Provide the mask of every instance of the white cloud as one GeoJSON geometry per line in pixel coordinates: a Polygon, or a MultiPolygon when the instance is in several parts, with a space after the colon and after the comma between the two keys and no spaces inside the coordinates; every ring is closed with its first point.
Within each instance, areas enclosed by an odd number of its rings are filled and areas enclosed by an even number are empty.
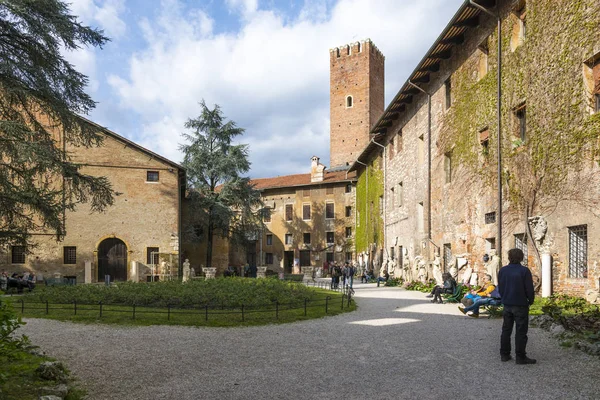
{"type": "Polygon", "coordinates": [[[219,104],[227,117],[247,129],[241,141],[250,144],[253,177],[307,172],[311,155],[319,155],[326,164],[329,158],[329,48],[370,37],[386,56],[386,100],[391,99],[459,5],[460,0],[430,0],[415,2],[407,0],[341,0],[330,10],[322,0],[307,1],[303,10],[292,20],[278,12],[259,9],[256,0],[226,0],[230,9],[240,13],[240,32],[214,33],[215,20],[203,10],[184,11],[176,0],[162,2],[162,14],[156,21],[142,20],[140,26],[147,44],[144,49],[130,57],[127,76],[110,75],[109,81],[123,108],[137,113],[143,125],[136,141],[176,161],[181,159],[176,149],[185,119],[199,113],[198,101],[205,99],[208,105],[219,104]]]}
{"type": "Polygon", "coordinates": [[[112,38],[119,38],[125,33],[126,25],[119,15],[124,11],[124,0],[68,0],[72,14],[78,16],[78,19],[82,21],[86,24],[97,25],[106,32],[104,33],[112,38]]]}

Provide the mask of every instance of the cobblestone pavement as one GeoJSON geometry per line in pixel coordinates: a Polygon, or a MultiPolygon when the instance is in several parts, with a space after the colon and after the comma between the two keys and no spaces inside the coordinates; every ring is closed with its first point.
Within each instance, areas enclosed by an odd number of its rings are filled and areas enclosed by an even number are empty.
{"type": "Polygon", "coordinates": [[[48,320],[30,319],[22,331],[50,355],[66,362],[88,391],[90,399],[423,399],[600,399],[600,360],[573,349],[563,349],[544,331],[534,328],[530,329],[528,351],[530,356],[539,360],[537,365],[517,365],[513,362],[502,363],[499,358],[500,319],[473,319],[463,315],[451,304],[438,305],[429,303],[422,293],[393,288],[377,287],[373,284],[355,284],[359,309],[353,313],[292,324],[230,329],[156,326],[148,327],[122,327],[65,323],[48,320]]]}

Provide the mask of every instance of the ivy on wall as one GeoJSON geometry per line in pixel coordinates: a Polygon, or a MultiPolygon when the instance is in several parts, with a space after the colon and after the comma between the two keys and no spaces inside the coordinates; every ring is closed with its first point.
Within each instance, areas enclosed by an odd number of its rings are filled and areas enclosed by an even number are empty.
{"type": "Polygon", "coordinates": [[[377,247],[383,247],[383,223],[382,214],[380,208],[380,198],[384,193],[384,183],[381,157],[376,157],[369,162],[369,167],[359,171],[356,193],[357,220],[355,237],[356,245],[356,252],[358,253],[367,251],[369,244],[376,243],[377,247]]]}

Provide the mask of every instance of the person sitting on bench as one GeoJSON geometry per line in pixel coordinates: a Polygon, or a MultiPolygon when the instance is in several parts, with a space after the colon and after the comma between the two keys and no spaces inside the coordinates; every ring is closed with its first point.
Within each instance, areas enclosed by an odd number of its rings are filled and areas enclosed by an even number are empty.
{"type": "Polygon", "coordinates": [[[481,297],[477,300],[471,306],[465,307],[461,304],[458,309],[464,314],[470,317],[475,318],[479,318],[479,307],[487,305],[497,306],[502,304],[501,301],[500,295],[497,289],[494,289],[489,296],[481,297]]]}
{"type": "Polygon", "coordinates": [[[378,277],[377,280],[377,287],[379,287],[381,282],[385,282],[384,283],[388,281],[390,275],[389,274],[386,268],[384,271],[383,269],[383,276],[378,277]]]}
{"type": "Polygon", "coordinates": [[[450,273],[446,272],[442,274],[442,278],[444,281],[443,286],[436,285],[432,290],[432,291],[429,295],[425,296],[429,298],[433,297],[432,303],[436,303],[443,304],[443,300],[442,299],[441,294],[450,294],[450,295],[454,294],[457,284],[453,277],[452,277],[450,273]]]}
{"type": "Polygon", "coordinates": [[[467,294],[464,297],[461,302],[467,307],[472,305],[476,301],[484,297],[489,297],[492,292],[497,288],[491,281],[492,277],[488,274],[485,274],[483,278],[483,286],[478,290],[472,290],[467,294]]]}

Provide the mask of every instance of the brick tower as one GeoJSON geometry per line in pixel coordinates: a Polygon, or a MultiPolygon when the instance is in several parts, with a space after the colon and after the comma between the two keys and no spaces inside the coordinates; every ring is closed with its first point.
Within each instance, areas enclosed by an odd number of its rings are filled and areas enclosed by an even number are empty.
{"type": "Polygon", "coordinates": [[[345,166],[354,162],[370,140],[369,133],[370,129],[384,111],[384,56],[371,41],[369,39],[338,47],[330,50],[330,168],[345,166]]]}

